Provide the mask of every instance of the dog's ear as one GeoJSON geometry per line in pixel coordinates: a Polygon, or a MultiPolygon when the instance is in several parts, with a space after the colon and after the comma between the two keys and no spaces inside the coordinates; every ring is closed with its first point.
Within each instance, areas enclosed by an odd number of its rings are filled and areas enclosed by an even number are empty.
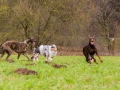
{"type": "Polygon", "coordinates": [[[96,37],[94,36],[96,35],[92,36],[92,38],[96,37]]]}
{"type": "Polygon", "coordinates": [[[89,34],[88,36],[90,38],[91,38],[89,34]]]}
{"type": "Polygon", "coordinates": [[[31,39],[28,35],[27,38],[27,39],[31,39]]]}
{"type": "Polygon", "coordinates": [[[92,36],[88,35],[89,38],[94,38],[96,36],[94,35],[92,36]]]}

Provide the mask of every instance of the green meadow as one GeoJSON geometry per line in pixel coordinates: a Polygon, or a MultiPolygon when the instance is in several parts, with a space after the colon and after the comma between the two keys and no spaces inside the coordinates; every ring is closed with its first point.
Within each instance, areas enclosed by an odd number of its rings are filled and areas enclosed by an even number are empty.
{"type": "Polygon", "coordinates": [[[84,56],[58,56],[54,57],[52,63],[63,65],[67,66],[68,67],[54,68],[51,64],[47,64],[43,61],[45,61],[45,58],[43,56],[39,56],[39,61],[37,62],[29,61],[23,56],[21,56],[19,60],[15,59],[18,57],[15,55],[13,55],[9,57],[15,61],[10,63],[4,60],[5,57],[1,59],[0,60],[0,90],[120,90],[120,57],[118,56],[102,56],[103,63],[100,62],[96,56],[95,58],[97,59],[98,65],[94,63],[93,62],[91,66],[87,63],[86,62],[84,56]],[[29,74],[31,75],[25,75],[19,74],[12,72],[19,68],[27,68],[27,69],[36,71],[38,74],[39,75],[35,75],[29,74]]]}

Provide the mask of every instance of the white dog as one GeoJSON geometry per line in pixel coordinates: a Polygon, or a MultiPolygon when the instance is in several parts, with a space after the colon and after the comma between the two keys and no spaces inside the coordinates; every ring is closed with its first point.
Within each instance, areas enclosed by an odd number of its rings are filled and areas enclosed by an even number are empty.
{"type": "Polygon", "coordinates": [[[33,55],[31,59],[36,60],[38,60],[38,57],[40,54],[45,56],[46,57],[46,61],[51,60],[52,60],[53,57],[57,55],[57,49],[56,45],[41,45],[37,48],[34,48],[33,53],[34,53],[34,57],[33,55]]]}

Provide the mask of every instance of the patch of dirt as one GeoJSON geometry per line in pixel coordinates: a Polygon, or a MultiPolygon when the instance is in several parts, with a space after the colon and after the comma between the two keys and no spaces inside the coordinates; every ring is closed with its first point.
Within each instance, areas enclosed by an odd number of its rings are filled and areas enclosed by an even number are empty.
{"type": "Polygon", "coordinates": [[[10,63],[14,63],[14,60],[12,59],[7,59],[9,60],[5,60],[10,63]]]}
{"type": "Polygon", "coordinates": [[[27,69],[28,68],[18,68],[17,70],[13,71],[14,73],[26,75],[33,74],[34,75],[38,75],[38,73],[36,71],[27,69]]]}
{"type": "Polygon", "coordinates": [[[54,64],[51,62],[45,61],[45,63],[50,65],[54,67],[55,68],[63,68],[61,67],[67,68],[67,66],[66,65],[62,65],[54,64]]]}
{"type": "Polygon", "coordinates": [[[68,68],[66,67],[68,66],[64,65],[53,64],[52,66],[55,68],[62,68],[60,67],[68,68]]]}

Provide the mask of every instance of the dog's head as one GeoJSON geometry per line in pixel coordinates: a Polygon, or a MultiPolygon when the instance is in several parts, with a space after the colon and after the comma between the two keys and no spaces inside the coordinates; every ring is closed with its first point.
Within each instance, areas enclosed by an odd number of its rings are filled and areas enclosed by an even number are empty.
{"type": "Polygon", "coordinates": [[[90,45],[94,45],[94,39],[95,35],[93,36],[89,36],[89,43],[90,45]]]}
{"type": "Polygon", "coordinates": [[[33,38],[29,38],[31,43],[32,43],[33,46],[35,46],[35,45],[37,41],[38,40],[36,40],[33,38]]]}
{"type": "Polygon", "coordinates": [[[57,49],[56,45],[52,45],[51,47],[51,51],[56,52],[57,50],[57,49]]]}
{"type": "Polygon", "coordinates": [[[30,43],[34,46],[36,43],[38,41],[33,38],[29,38],[25,40],[24,43],[29,44],[30,43]]]}
{"type": "Polygon", "coordinates": [[[31,60],[37,60],[39,55],[39,53],[34,54],[31,58],[31,60]]]}

